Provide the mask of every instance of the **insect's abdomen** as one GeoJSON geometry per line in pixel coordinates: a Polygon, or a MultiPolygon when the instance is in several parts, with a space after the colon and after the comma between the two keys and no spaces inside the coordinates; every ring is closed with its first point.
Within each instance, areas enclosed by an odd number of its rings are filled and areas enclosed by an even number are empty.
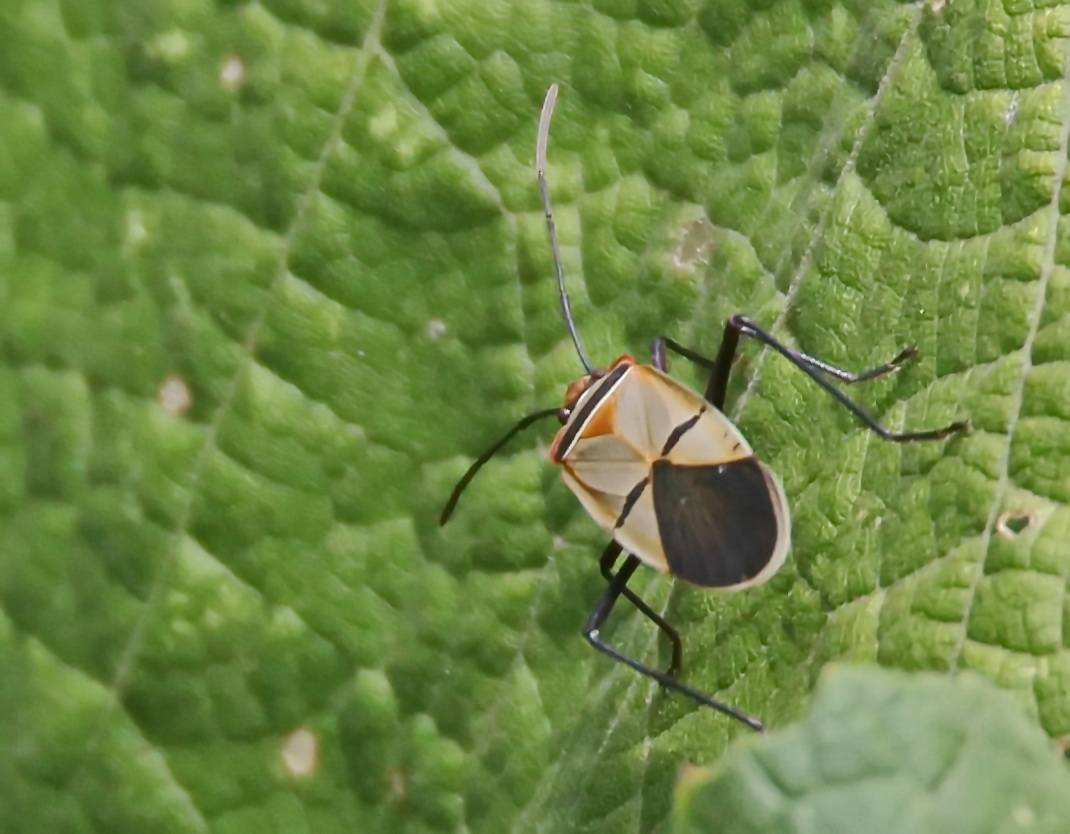
{"type": "Polygon", "coordinates": [[[781,485],[771,471],[753,456],[727,463],[699,465],[678,465],[668,459],[659,460],[652,466],[651,489],[663,553],[671,573],[696,585],[714,588],[737,588],[760,584],[777,571],[787,555],[790,538],[788,507],[781,485]]]}

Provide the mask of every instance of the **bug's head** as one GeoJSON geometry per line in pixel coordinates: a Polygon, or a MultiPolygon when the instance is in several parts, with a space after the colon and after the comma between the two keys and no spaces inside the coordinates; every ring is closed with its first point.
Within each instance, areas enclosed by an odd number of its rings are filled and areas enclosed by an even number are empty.
{"type": "Polygon", "coordinates": [[[605,376],[607,371],[603,369],[594,369],[592,372],[573,382],[566,389],[563,405],[558,412],[558,419],[563,426],[568,421],[582,395],[598,380],[605,376]]]}
{"type": "Polygon", "coordinates": [[[562,425],[568,422],[585,393],[597,382],[622,365],[636,365],[636,360],[631,356],[626,354],[617,359],[609,368],[599,369],[594,369],[588,374],[572,383],[567,387],[562,408],[557,413],[558,418],[562,425]]]}

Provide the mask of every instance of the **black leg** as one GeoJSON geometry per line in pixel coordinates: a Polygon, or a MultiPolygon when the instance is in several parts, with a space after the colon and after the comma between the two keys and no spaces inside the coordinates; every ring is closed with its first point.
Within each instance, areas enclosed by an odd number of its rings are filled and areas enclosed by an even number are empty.
{"type": "Polygon", "coordinates": [[[799,352],[794,352],[800,361],[813,368],[834,377],[844,384],[852,384],[874,380],[896,372],[905,364],[919,355],[916,346],[911,346],[904,349],[891,360],[886,363],[861,373],[853,373],[829,364],[812,356],[799,352]]]}
{"type": "Polygon", "coordinates": [[[652,361],[653,366],[659,370],[666,372],[668,371],[666,352],[666,338],[659,338],[654,340],[651,347],[652,361]]]}
{"type": "Polygon", "coordinates": [[[888,363],[859,374],[854,374],[789,348],[745,316],[735,315],[727,320],[721,346],[716,359],[711,360],[669,339],[663,339],[662,355],[665,347],[712,371],[705,398],[717,408],[723,409],[729,372],[741,334],[753,338],[782,355],[852,413],[870,429],[886,440],[894,442],[905,442],[942,439],[952,434],[967,431],[969,427],[969,421],[957,421],[941,429],[899,433],[888,430],[850,398],[831,383],[826,375],[832,376],[847,384],[871,380],[895,372],[907,361],[917,354],[916,348],[907,348],[888,363]]]}
{"type": "Polygon", "coordinates": [[[652,364],[660,370],[667,371],[667,363],[666,348],[675,353],[710,371],[711,375],[705,394],[705,400],[723,411],[729,373],[738,345],[738,332],[726,327],[717,358],[714,360],[697,353],[667,337],[660,337],[652,343],[652,364]]]}
{"type": "MultiPolygon", "coordinates": [[[[666,440],[660,453],[660,457],[667,457],[683,435],[695,426],[705,410],[704,407],[688,420],[675,427],[666,440]]],[[[681,347],[671,340],[664,338],[657,338],[652,344],[652,364],[659,370],[667,372],[668,368],[666,352],[666,348],[670,347],[679,352],[681,347]]],[[[705,367],[709,367],[711,363],[704,357],[698,356],[699,363],[705,367]]]]}
{"type": "Polygon", "coordinates": [[[635,555],[628,555],[621,567],[612,578],[604,595],[588,619],[584,629],[585,636],[590,644],[615,660],[628,666],[637,672],[658,682],[664,687],[675,691],[741,722],[756,731],[761,732],[765,729],[760,721],[683,684],[673,677],[656,671],[628,657],[602,640],[600,632],[619,597],[625,594],[627,582],[641,563],[635,555]]]}
{"type": "MultiPolygon", "coordinates": [[[[650,620],[654,622],[670,642],[672,647],[671,662],[665,674],[670,677],[675,677],[680,671],[682,660],[682,642],[678,632],[661,615],[656,612],[631,589],[624,587],[621,594],[650,620]]],[[[600,559],[600,569],[602,574],[607,581],[612,582],[614,578],[612,570],[622,551],[621,545],[615,541],[611,541],[605,549],[600,559]]]]}
{"type": "MultiPolygon", "coordinates": [[[[851,372],[804,353],[787,348],[797,362],[833,377],[845,384],[852,384],[874,380],[898,371],[909,361],[918,356],[918,350],[914,345],[903,350],[888,362],[860,373],[851,372]]],[[[656,358],[653,364],[661,370],[666,370],[664,355],[666,347],[709,370],[721,373],[725,380],[737,350],[739,330],[730,324],[726,327],[738,336],[734,339],[727,339],[727,332],[717,359],[711,360],[689,349],[670,339],[662,338],[655,341],[655,357],[660,356],[661,366],[656,358]]],[[[740,315],[734,319],[744,319],[740,315]]],[[[748,330],[745,335],[753,335],[748,330]]],[[[719,375],[718,382],[723,378],[719,375]]]]}

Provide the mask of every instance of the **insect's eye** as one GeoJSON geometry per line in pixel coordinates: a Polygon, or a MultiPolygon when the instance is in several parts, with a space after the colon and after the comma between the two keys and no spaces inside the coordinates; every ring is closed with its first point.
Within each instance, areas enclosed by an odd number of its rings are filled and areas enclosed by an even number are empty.
{"type": "Polygon", "coordinates": [[[567,407],[562,407],[558,412],[557,416],[561,424],[563,425],[567,422],[571,415],[571,409],[567,407]]]}

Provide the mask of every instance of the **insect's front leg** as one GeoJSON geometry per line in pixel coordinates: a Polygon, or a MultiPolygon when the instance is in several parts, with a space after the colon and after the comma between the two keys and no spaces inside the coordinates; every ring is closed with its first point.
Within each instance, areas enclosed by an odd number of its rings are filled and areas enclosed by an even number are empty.
{"type": "MultiPolygon", "coordinates": [[[[890,362],[860,374],[852,374],[790,348],[742,314],[729,317],[724,338],[728,339],[729,331],[734,331],[736,342],[740,333],[760,342],[780,354],[827,392],[834,399],[854,415],[868,428],[885,440],[893,442],[903,442],[939,440],[954,434],[968,431],[970,427],[968,420],[954,422],[942,428],[898,433],[886,428],[854,401],[829,381],[829,375],[848,383],[865,381],[875,379],[898,370],[903,363],[916,355],[916,350],[912,348],[905,349],[890,362]]],[[[671,350],[673,343],[667,343],[671,350]]]]}
{"type": "Polygon", "coordinates": [[[969,431],[969,421],[956,421],[943,428],[899,433],[887,429],[860,406],[829,381],[829,376],[847,385],[874,380],[898,371],[904,364],[919,355],[917,349],[912,346],[903,350],[890,361],[861,373],[850,372],[787,346],[745,316],[737,314],[727,320],[717,357],[712,360],[693,351],[666,337],[656,340],[653,349],[655,366],[664,371],[667,364],[665,350],[670,350],[711,371],[705,394],[706,400],[720,410],[724,410],[729,373],[737,351],[741,334],[750,337],[779,353],[826,391],[870,429],[886,440],[894,442],[905,442],[943,439],[952,434],[969,431]]]}

